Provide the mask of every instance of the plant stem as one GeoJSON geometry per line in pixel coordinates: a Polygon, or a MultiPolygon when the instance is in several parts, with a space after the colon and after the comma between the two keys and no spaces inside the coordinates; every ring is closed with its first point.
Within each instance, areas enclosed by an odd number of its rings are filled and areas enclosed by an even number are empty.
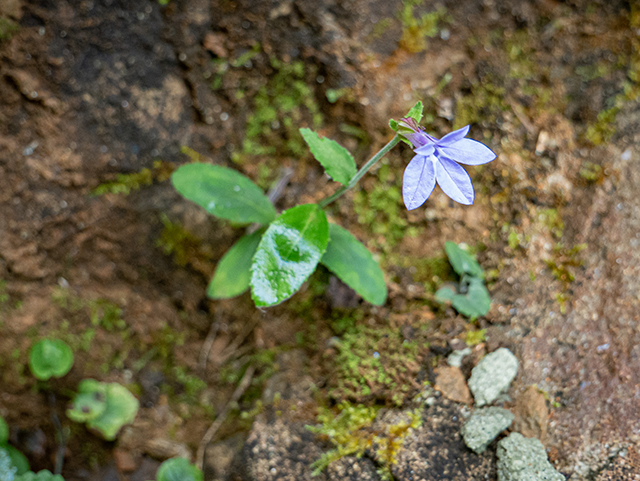
{"type": "Polygon", "coordinates": [[[342,187],[329,197],[318,203],[322,209],[340,197],[349,190],[355,186],[362,177],[396,145],[400,142],[400,137],[396,134],[391,141],[390,141],[379,151],[364,165],[360,169],[349,182],[347,185],[342,187]]]}

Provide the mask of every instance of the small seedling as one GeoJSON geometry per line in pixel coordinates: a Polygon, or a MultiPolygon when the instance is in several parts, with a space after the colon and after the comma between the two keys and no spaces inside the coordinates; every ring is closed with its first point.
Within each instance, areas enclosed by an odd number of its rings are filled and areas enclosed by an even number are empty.
{"type": "MultiPolygon", "coordinates": [[[[273,204],[256,184],[240,173],[228,168],[197,161],[178,168],[171,177],[174,188],[185,198],[199,205],[212,215],[239,225],[254,224],[220,261],[207,290],[207,295],[214,300],[235,297],[250,289],[256,306],[265,307],[277,305],[293,295],[316,269],[321,263],[371,304],[382,305],[386,302],[387,291],[382,270],[364,245],[345,229],[329,223],[324,209],[355,186],[364,175],[401,141],[413,146],[415,155],[406,168],[403,178],[403,199],[409,211],[418,208],[428,199],[437,184],[453,200],[466,206],[474,202],[474,190],[469,176],[460,164],[481,165],[491,161],[497,156],[481,143],[465,137],[470,130],[467,126],[438,139],[426,133],[418,124],[422,117],[423,105],[419,101],[402,120],[390,120],[390,126],[397,135],[358,170],[353,156],[341,145],[306,128],[300,128],[301,135],[327,175],[342,185],[334,194],[316,204],[296,205],[278,215],[273,204]]],[[[472,291],[479,290],[478,284],[473,284],[472,291]]]]}
{"type": "Polygon", "coordinates": [[[139,402],[126,388],[117,383],[103,383],[90,379],[85,379],[79,384],[78,391],[72,403],[72,407],[67,410],[67,416],[73,421],[86,423],[88,428],[97,431],[105,440],[113,441],[122,427],[133,422],[139,408],[139,402]]]}
{"type": "Polygon", "coordinates": [[[202,471],[195,466],[189,463],[188,459],[180,458],[172,458],[162,463],[157,472],[156,481],[203,481],[204,479],[202,471]]]}
{"type": "Polygon", "coordinates": [[[73,365],[74,357],[72,350],[64,341],[56,339],[43,339],[34,345],[29,354],[29,366],[32,373],[39,380],[45,381],[53,377],[58,378],[62,377],[68,373],[73,365]]]}
{"type": "Polygon", "coordinates": [[[445,250],[452,266],[455,271],[461,278],[460,282],[456,291],[450,287],[443,287],[437,291],[435,297],[438,302],[451,302],[452,307],[463,315],[473,319],[486,314],[489,310],[490,306],[490,296],[484,284],[484,272],[473,256],[452,242],[445,242],[445,250]]]}

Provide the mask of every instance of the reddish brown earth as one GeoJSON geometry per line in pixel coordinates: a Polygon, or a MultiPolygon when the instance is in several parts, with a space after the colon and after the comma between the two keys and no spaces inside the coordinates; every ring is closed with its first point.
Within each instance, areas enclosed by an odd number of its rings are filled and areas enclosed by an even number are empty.
{"type": "MultiPolygon", "coordinates": [[[[215,437],[206,479],[222,479],[229,473],[251,480],[252,447],[277,429],[303,453],[302,479],[309,475],[307,457],[327,447],[301,427],[314,421],[318,403],[326,403],[333,373],[331,338],[339,335],[331,322],[343,315],[374,328],[394,328],[410,338],[417,323],[426,323],[431,350],[414,370],[432,382],[449,344],[473,327],[466,320],[435,304],[430,289],[443,280],[411,268],[422,259],[440,256],[445,240],[483,245],[477,258],[488,273],[493,308],[477,327],[487,328],[487,338],[461,366],[466,377],[481,355],[502,346],[512,349],[521,363],[508,406],[531,413],[532,433],[538,430],[557,469],[574,479],[614,479],[616,471],[635,476],[640,402],[639,300],[640,284],[639,103],[623,101],[607,142],[596,145],[586,131],[638,78],[637,2],[575,0],[423,2],[416,16],[443,6],[448,14],[422,52],[411,52],[402,41],[401,1],[285,1],[171,0],[166,8],[151,0],[2,0],[0,15],[21,26],[11,39],[0,41],[0,275],[7,297],[0,307],[0,413],[12,427],[11,441],[28,456],[34,469],[52,469],[56,443],[52,412],[70,429],[63,473],[66,479],[151,479],[158,462],[175,455],[193,456],[207,428],[223,410],[248,366],[257,369],[238,406],[249,413],[261,397],[268,405],[276,392],[298,409],[284,419],[259,418],[254,428],[234,410],[215,437]],[[239,236],[239,231],[207,217],[201,210],[181,199],[165,179],[172,167],[190,160],[180,150],[186,145],[218,164],[235,167],[267,186],[288,167],[294,172],[277,208],[320,199],[334,189],[314,161],[279,147],[274,157],[256,155],[240,166],[230,159],[241,147],[257,93],[275,74],[269,59],[304,63],[304,80],[325,121],[321,131],[348,146],[360,162],[390,139],[387,120],[401,115],[420,98],[426,103],[428,129],[441,136],[462,121],[472,122],[471,136],[489,144],[499,155],[488,167],[470,169],[478,193],[474,207],[457,206],[437,191],[423,208],[408,214],[398,197],[398,220],[374,211],[375,222],[363,222],[353,210],[359,193],[375,211],[374,189],[397,187],[411,152],[401,147],[388,156],[386,179],[378,169],[330,210],[333,218],[352,231],[383,259],[391,297],[383,309],[370,308],[322,271],[294,299],[274,309],[255,310],[248,295],[225,302],[208,301],[204,291],[217,261],[239,236]],[[70,392],[83,377],[124,383],[138,395],[143,406],[135,423],[124,430],[116,443],[107,443],[67,420],[63,412],[70,392]],[[51,334],[78,344],[72,373],[48,387],[37,386],[25,365],[32,340],[51,334]],[[90,195],[97,186],[152,166],[155,159],[163,161],[153,183],[127,195],[90,195]],[[229,69],[219,88],[211,89],[215,59],[236,59],[257,43],[261,46],[251,63],[229,69]],[[162,216],[192,234],[175,256],[158,247],[167,231],[162,216]],[[219,327],[205,370],[200,358],[214,322],[219,327]],[[395,223],[402,229],[393,244],[376,225],[395,223]],[[539,398],[527,399],[534,384],[546,395],[547,420],[539,398]],[[107,324],[114,306],[120,308],[125,327],[107,324]],[[349,89],[335,104],[327,101],[327,89],[349,89]],[[339,130],[345,124],[360,128],[361,138],[339,130]],[[86,349],[79,344],[90,328],[96,335],[86,349]],[[94,327],[92,313],[105,322],[94,327]],[[378,35],[376,25],[391,19],[378,35]]],[[[424,430],[408,441],[393,476],[409,480],[419,468],[435,479],[459,479],[445,473],[483,473],[495,480],[495,456],[475,457],[459,443],[459,405],[439,399],[424,430]],[[432,456],[440,470],[410,464],[432,456]],[[450,457],[433,449],[451,446],[450,457]]],[[[342,463],[327,472],[328,479],[376,478],[372,455],[342,463]]],[[[290,134],[280,126],[272,137],[280,142],[290,134]]],[[[285,443],[269,449],[286,459],[285,443]]]]}

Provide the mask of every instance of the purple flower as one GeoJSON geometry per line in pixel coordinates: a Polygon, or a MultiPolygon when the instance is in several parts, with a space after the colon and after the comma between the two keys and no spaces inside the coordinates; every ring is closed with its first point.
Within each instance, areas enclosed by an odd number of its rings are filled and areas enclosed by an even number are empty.
{"type": "Polygon", "coordinates": [[[448,134],[439,140],[429,135],[419,127],[413,118],[404,118],[399,123],[406,138],[413,144],[415,155],[406,168],[403,178],[403,199],[408,210],[416,209],[426,201],[434,189],[437,182],[445,194],[458,203],[466,205],[474,204],[474,190],[470,177],[460,164],[473,165],[479,165],[487,163],[495,159],[496,155],[485,145],[477,141],[465,138],[469,131],[469,125],[448,134]]]}

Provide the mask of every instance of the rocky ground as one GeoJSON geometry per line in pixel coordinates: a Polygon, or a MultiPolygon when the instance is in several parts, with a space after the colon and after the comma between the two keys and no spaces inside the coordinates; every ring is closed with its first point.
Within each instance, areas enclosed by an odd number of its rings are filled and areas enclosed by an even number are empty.
{"type": "Polygon", "coordinates": [[[0,413],[11,426],[11,443],[25,453],[35,469],[51,469],[58,442],[51,413],[57,413],[69,433],[63,474],[67,480],[152,479],[160,461],[176,455],[194,458],[208,427],[227,413],[206,452],[205,478],[224,480],[311,479],[311,464],[335,447],[356,443],[363,457],[349,455],[331,463],[319,476],[330,480],[395,478],[399,481],[498,479],[500,454],[519,433],[541,441],[552,467],[571,481],[640,478],[638,459],[640,236],[639,150],[640,6],[634,1],[557,1],[245,0],[137,0],[3,0],[0,8],[0,413]],[[474,207],[462,207],[436,191],[423,208],[407,213],[400,198],[401,174],[412,153],[400,146],[353,191],[328,210],[333,220],[348,228],[375,253],[387,275],[390,297],[385,307],[371,308],[324,270],[313,276],[301,293],[277,308],[256,311],[247,295],[231,301],[209,301],[204,292],[217,261],[241,233],[231,225],[216,221],[178,196],[166,180],[174,167],[199,156],[242,171],[266,190],[284,176],[289,179],[276,205],[280,209],[320,199],[334,190],[297,135],[298,126],[312,127],[344,144],[361,163],[391,137],[387,119],[403,115],[418,99],[425,103],[425,127],[436,136],[471,123],[471,137],[487,143],[499,156],[485,167],[468,169],[477,189],[474,207]],[[476,407],[469,377],[482,358],[502,347],[511,350],[519,365],[506,394],[492,403],[513,413],[514,423],[479,455],[467,448],[460,432],[476,407]],[[64,417],[68,393],[85,377],[124,383],[141,399],[142,408],[134,424],[123,431],[115,443],[104,442],[64,417]],[[435,302],[434,292],[443,282],[456,280],[441,249],[447,239],[472,246],[486,275],[493,308],[474,323],[435,302]],[[25,364],[30,344],[44,335],[65,338],[76,352],[76,364],[69,375],[46,389],[31,378],[25,364]],[[305,425],[329,426],[331,416],[352,409],[370,423],[347,422],[342,439],[312,432],[305,425]],[[451,353],[471,348],[458,366],[446,362],[451,353]],[[382,361],[372,368],[369,359],[376,351],[382,361]]]}

